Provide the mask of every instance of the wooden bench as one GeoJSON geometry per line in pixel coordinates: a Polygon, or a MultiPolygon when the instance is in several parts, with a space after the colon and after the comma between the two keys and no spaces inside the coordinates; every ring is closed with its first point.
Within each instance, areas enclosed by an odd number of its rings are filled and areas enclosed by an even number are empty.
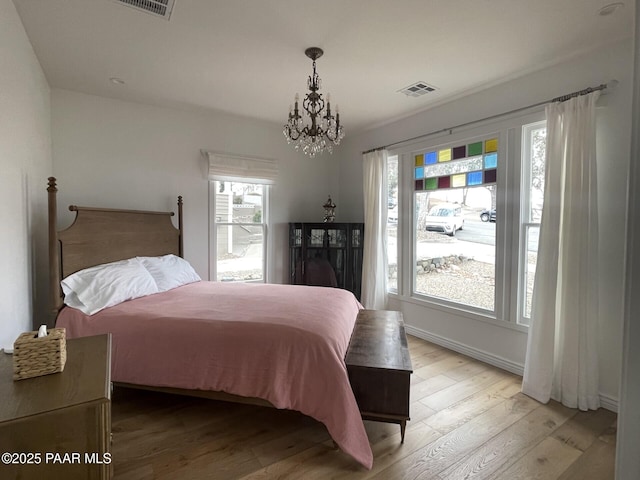
{"type": "Polygon", "coordinates": [[[396,311],[362,310],[358,315],[345,360],[350,382],[363,419],[399,424],[401,429],[401,443],[404,442],[406,423],[409,419],[409,404],[410,378],[412,367],[401,313],[396,311]]]}

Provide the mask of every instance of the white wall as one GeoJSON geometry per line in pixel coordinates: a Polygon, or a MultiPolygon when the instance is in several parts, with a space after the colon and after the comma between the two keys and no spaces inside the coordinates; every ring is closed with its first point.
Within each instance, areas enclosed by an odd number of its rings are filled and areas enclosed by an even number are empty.
{"type": "MultiPolygon", "coordinates": [[[[626,199],[625,195],[630,152],[630,135],[632,68],[632,44],[631,39],[606,46],[592,53],[482,91],[404,119],[347,138],[340,151],[340,199],[349,209],[345,214],[350,221],[362,221],[362,151],[397,142],[423,134],[491,116],[550,99],[557,96],[616,79],[620,83],[615,91],[601,97],[597,114],[598,129],[599,185],[601,241],[601,254],[598,260],[601,272],[600,293],[600,390],[605,400],[614,405],[617,400],[621,362],[626,199]]],[[[517,368],[523,366],[526,346],[526,333],[486,323],[401,299],[393,299],[390,307],[402,309],[408,325],[438,337],[450,346],[486,359],[493,356],[494,363],[517,368]]]]}
{"type": "Polygon", "coordinates": [[[201,149],[276,159],[279,167],[279,180],[271,189],[271,222],[268,278],[271,282],[284,283],[288,278],[288,221],[321,221],[324,213],[322,206],[331,190],[335,157],[317,157],[313,160],[297,152],[287,144],[280,125],[219,113],[198,113],[113,100],[64,90],[52,89],[53,156],[54,173],[58,180],[59,228],[69,226],[73,217],[66,209],[69,204],[151,210],[175,210],[175,202],[178,195],[184,196],[185,256],[204,279],[209,276],[208,227],[208,183],[205,176],[206,162],[200,154],[201,149]]]}
{"type": "Polygon", "coordinates": [[[46,278],[47,249],[46,238],[46,194],[47,177],[51,172],[50,94],[48,85],[19,17],[11,0],[0,0],[0,233],[0,303],[3,312],[0,318],[0,347],[12,347],[14,339],[23,331],[32,330],[32,321],[36,324],[47,321],[46,312],[47,293],[46,278]]]}

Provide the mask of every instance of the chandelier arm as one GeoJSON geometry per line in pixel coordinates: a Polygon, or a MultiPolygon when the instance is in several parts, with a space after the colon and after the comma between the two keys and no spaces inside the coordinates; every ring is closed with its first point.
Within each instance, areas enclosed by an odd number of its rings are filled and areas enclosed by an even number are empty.
{"type": "Polygon", "coordinates": [[[293,141],[297,141],[300,137],[302,134],[303,133],[296,129],[293,130],[289,129],[289,138],[293,141]],[[293,131],[296,134],[292,134],[293,131]]]}

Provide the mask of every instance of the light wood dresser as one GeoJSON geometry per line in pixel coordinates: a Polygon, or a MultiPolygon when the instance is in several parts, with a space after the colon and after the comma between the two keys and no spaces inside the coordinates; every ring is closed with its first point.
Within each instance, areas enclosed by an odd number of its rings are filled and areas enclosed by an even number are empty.
{"type": "Polygon", "coordinates": [[[0,352],[0,454],[2,458],[0,465],[0,479],[111,479],[112,469],[110,460],[111,414],[110,391],[111,335],[101,335],[67,340],[67,361],[63,372],[16,381],[12,379],[13,371],[12,356],[0,352]]]}

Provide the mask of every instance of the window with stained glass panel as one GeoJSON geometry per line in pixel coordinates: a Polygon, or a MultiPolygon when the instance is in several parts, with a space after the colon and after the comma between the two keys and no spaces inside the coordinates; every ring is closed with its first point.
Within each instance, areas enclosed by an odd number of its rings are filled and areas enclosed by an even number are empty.
{"type": "Polygon", "coordinates": [[[498,159],[498,136],[492,135],[480,140],[475,139],[442,148],[430,148],[413,153],[414,211],[415,238],[414,248],[416,260],[413,282],[413,295],[422,295],[441,300],[449,305],[495,312],[495,273],[496,227],[495,222],[483,222],[482,212],[495,211],[498,159]],[[453,241],[447,237],[458,237],[453,241]]]}

